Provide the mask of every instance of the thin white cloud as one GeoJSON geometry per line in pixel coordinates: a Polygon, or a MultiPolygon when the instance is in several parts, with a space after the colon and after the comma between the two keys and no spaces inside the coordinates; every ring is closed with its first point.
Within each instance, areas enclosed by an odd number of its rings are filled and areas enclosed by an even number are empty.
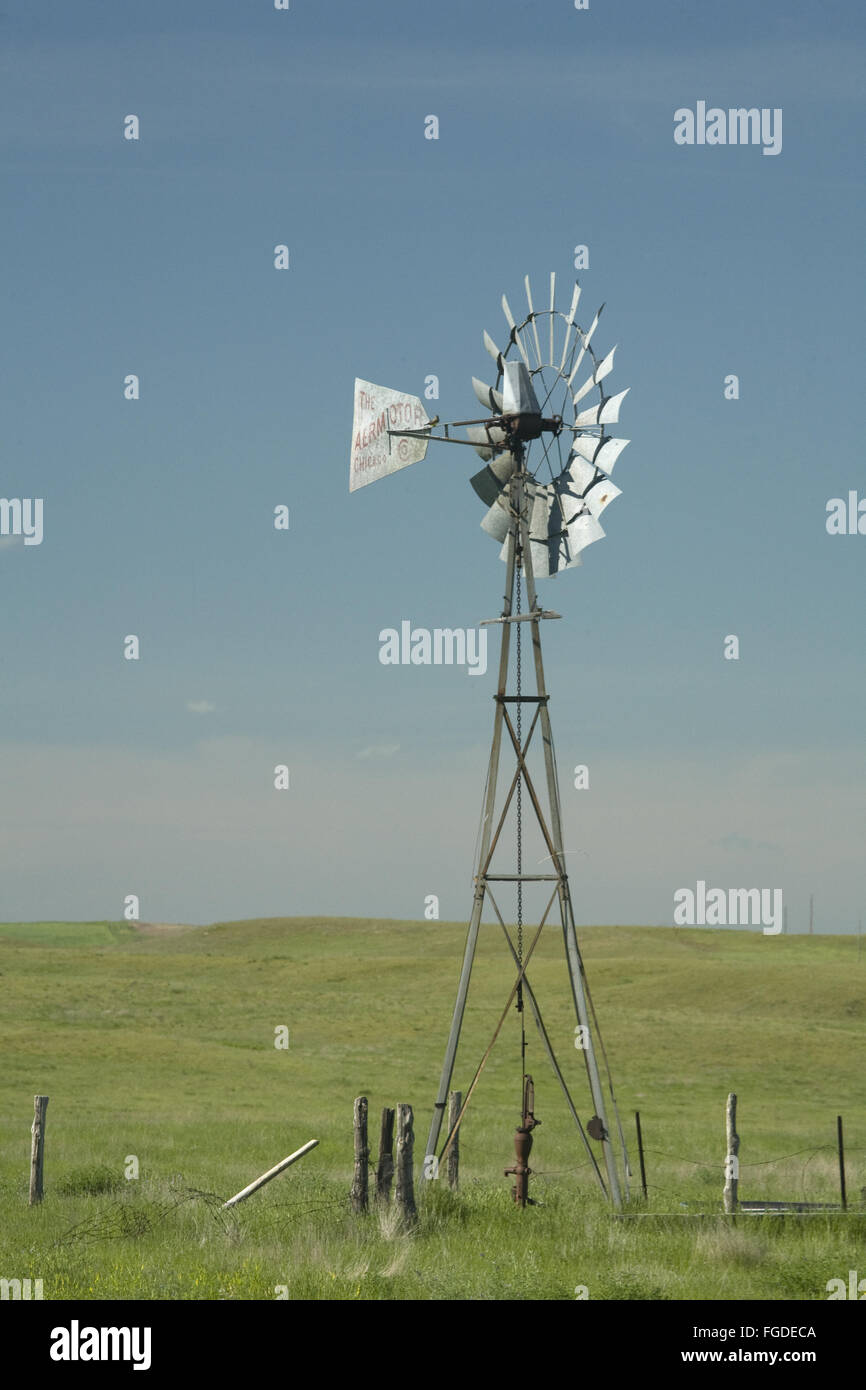
{"type": "Polygon", "coordinates": [[[380,758],[389,758],[399,751],[401,745],[397,744],[388,744],[386,745],[372,745],[364,748],[356,754],[356,760],[362,760],[380,758]]]}
{"type": "Polygon", "coordinates": [[[732,832],[713,842],[713,845],[732,852],[759,854],[763,853],[780,854],[784,852],[781,846],[775,843],[732,832]]]}
{"type": "Polygon", "coordinates": [[[201,715],[210,713],[214,711],[217,706],[205,700],[198,700],[196,701],[187,701],[186,708],[190,713],[201,715]]]}

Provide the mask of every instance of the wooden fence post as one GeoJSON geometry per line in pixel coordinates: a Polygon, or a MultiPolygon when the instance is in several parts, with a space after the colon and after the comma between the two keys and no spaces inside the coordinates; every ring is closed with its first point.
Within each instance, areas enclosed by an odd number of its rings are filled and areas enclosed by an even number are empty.
{"type": "Polygon", "coordinates": [[[365,1096],[357,1097],[354,1103],[354,1169],[350,1197],[351,1208],[356,1214],[368,1211],[368,1169],[369,1153],[367,1128],[368,1102],[365,1096]]]}
{"type": "Polygon", "coordinates": [[[43,1174],[46,1113],[49,1097],[37,1094],[34,1098],[34,1116],[31,1132],[32,1136],[29,1205],[34,1205],[43,1199],[43,1174]]]}
{"type": "Polygon", "coordinates": [[[738,1154],[740,1138],[736,1130],[736,1111],[737,1099],[736,1094],[730,1093],[727,1098],[726,1115],[726,1139],[727,1145],[725,1167],[724,1209],[727,1214],[736,1213],[738,1201],[738,1154]]]}
{"type": "Polygon", "coordinates": [[[251,1195],[284,1171],[318,1145],[319,1140],[313,1139],[266,1172],[223,1204],[221,1209],[231,1208],[251,1195]]]}
{"type": "MultiPolygon", "coordinates": [[[[447,1180],[449,1188],[454,1191],[458,1190],[459,1170],[459,1129],[455,1134],[447,1156],[447,1180]]],[[[462,1103],[462,1093],[453,1091],[449,1094],[448,1117],[448,1133],[451,1133],[459,1115],[462,1103]]]]}
{"type": "Polygon", "coordinates": [[[378,1161],[376,1173],[376,1192],[378,1202],[385,1204],[389,1203],[394,1169],[393,1146],[395,1112],[393,1108],[384,1107],[382,1111],[378,1161]]]}
{"type": "Polygon", "coordinates": [[[396,1170],[396,1182],[395,1197],[397,1205],[405,1221],[409,1223],[414,1221],[417,1214],[414,1196],[413,1173],[413,1157],[414,1139],[412,1106],[406,1104],[397,1104],[396,1170]]]}
{"type": "Polygon", "coordinates": [[[641,1178],[642,1192],[643,1198],[647,1199],[647,1188],[645,1163],[640,1116],[640,1111],[635,1111],[635,1118],[639,1158],[641,1178]]]}

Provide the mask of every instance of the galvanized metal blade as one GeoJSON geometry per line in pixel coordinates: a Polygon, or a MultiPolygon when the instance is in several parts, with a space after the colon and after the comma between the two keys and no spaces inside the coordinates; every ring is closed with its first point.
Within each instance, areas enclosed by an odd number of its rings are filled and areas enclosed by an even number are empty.
{"type": "MultiPolygon", "coordinates": [[[[530,541],[530,553],[533,565],[533,574],[535,578],[545,578],[550,577],[566,569],[578,566],[582,563],[579,555],[572,555],[568,548],[567,536],[551,537],[547,543],[530,541]]],[[[509,543],[507,538],[500,550],[500,559],[505,563],[508,559],[509,543]]]]}
{"type": "Polygon", "coordinates": [[[551,550],[554,550],[554,565],[555,563],[555,553],[558,543],[551,544],[547,538],[540,540],[530,538],[530,553],[534,578],[539,579],[549,577],[551,573],[551,550]]]}
{"type": "Polygon", "coordinates": [[[556,536],[552,536],[548,542],[547,551],[549,574],[554,575],[563,571],[568,568],[581,564],[579,556],[572,553],[569,547],[567,534],[561,534],[556,536]]]}
{"type": "Polygon", "coordinates": [[[580,285],[576,283],[574,287],[573,296],[570,309],[566,317],[565,338],[562,355],[559,366],[559,371],[561,374],[564,368],[569,349],[570,338],[571,330],[574,325],[575,317],[581,293],[581,289],[580,285]]]}
{"type": "Polygon", "coordinates": [[[573,455],[570,459],[566,475],[560,481],[563,485],[563,490],[566,490],[565,484],[568,479],[571,485],[567,490],[578,496],[582,496],[588,487],[597,479],[597,468],[583,457],[573,455]]]}
{"type": "Polygon", "coordinates": [[[531,496],[531,504],[528,529],[531,540],[547,542],[550,534],[550,520],[555,498],[553,485],[546,485],[534,490],[531,496]]]}
{"type": "Polygon", "coordinates": [[[574,460],[571,465],[553,484],[554,500],[549,519],[550,535],[566,535],[569,521],[586,509],[582,493],[587,482],[591,483],[599,476],[593,467],[582,460],[574,460]],[[588,470],[588,480],[581,470],[588,470]]]}
{"type": "Polygon", "coordinates": [[[610,474],[620,454],[630,441],[626,439],[611,438],[604,436],[587,435],[576,434],[572,444],[572,451],[586,459],[606,474],[610,474]]]}
{"type": "Polygon", "coordinates": [[[528,370],[530,369],[530,363],[523,342],[519,335],[514,318],[508,303],[507,297],[503,293],[502,300],[502,307],[507,321],[511,330],[511,340],[515,343],[528,370]]]}
{"type": "Polygon", "coordinates": [[[572,368],[567,383],[570,389],[579,370],[585,354],[589,347],[605,306],[603,304],[598,310],[592,323],[586,333],[581,335],[581,346],[572,368]]]}
{"type": "Polygon", "coordinates": [[[483,333],[483,340],[485,348],[496,363],[497,369],[501,372],[502,367],[503,355],[489,334],[485,330],[483,333]]]}
{"type": "Polygon", "coordinates": [[[583,507],[582,499],[573,492],[571,481],[566,473],[552,484],[547,486],[534,497],[530,525],[530,547],[534,574],[540,578],[554,575],[575,561],[569,545],[567,518],[575,517],[583,507]]]}
{"type": "Polygon", "coordinates": [[[572,554],[567,547],[567,543],[563,543],[562,553],[564,558],[564,563],[560,563],[559,570],[565,570],[581,566],[582,560],[579,554],[572,554]]]}
{"type": "Polygon", "coordinates": [[[620,406],[631,388],[624,388],[626,389],[614,396],[606,398],[598,417],[598,424],[618,423],[620,406]]]}
{"type": "Polygon", "coordinates": [[[488,465],[469,480],[476,493],[488,507],[492,506],[503,492],[515,470],[515,460],[509,452],[492,458],[488,465]]]}
{"type": "Polygon", "coordinates": [[[543,364],[540,344],[532,298],[528,273],[525,277],[525,287],[529,312],[534,338],[537,362],[538,367],[543,364]]]}
{"type": "Polygon", "coordinates": [[[608,504],[621,494],[621,490],[616,487],[608,478],[603,477],[584,493],[584,500],[592,515],[597,518],[604,510],[608,504]]]}
{"type": "Polygon", "coordinates": [[[604,537],[606,533],[591,512],[587,510],[572,518],[567,524],[568,547],[573,557],[589,545],[604,537]]]}
{"type": "Polygon", "coordinates": [[[573,404],[576,406],[592,387],[607,377],[613,368],[616,347],[614,347],[598,365],[590,376],[573,396],[573,404]]]}
{"type": "Polygon", "coordinates": [[[503,398],[501,392],[487,385],[473,376],[472,384],[476,397],[484,407],[497,414],[501,414],[503,410],[503,398]]]}
{"type": "Polygon", "coordinates": [[[507,487],[491,506],[481,523],[481,528],[496,540],[500,542],[506,541],[511,523],[511,514],[509,500],[509,490],[507,487]]]}
{"type": "MultiPolygon", "coordinates": [[[[493,424],[487,425],[474,425],[466,427],[467,436],[475,448],[476,453],[487,462],[496,455],[498,451],[494,446],[504,442],[507,437],[504,430],[500,426],[493,424]]],[[[506,457],[512,457],[509,451],[506,457]]]]}
{"type": "Polygon", "coordinates": [[[604,398],[601,404],[580,412],[575,418],[574,425],[578,428],[599,424],[618,423],[620,405],[631,388],[627,388],[615,396],[604,398]]]}

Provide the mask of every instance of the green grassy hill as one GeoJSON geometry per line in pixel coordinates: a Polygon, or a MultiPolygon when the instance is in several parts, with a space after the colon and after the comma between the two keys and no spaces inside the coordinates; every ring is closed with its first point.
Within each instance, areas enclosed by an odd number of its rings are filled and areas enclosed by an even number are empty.
{"type": "MultiPolygon", "coordinates": [[[[461,1131],[461,1195],[426,1190],[420,1230],[408,1239],[374,1216],[360,1222],[345,1215],[343,1198],[351,1170],[353,1097],[369,1096],[372,1138],[381,1106],[405,1100],[416,1109],[416,1153],[423,1151],[459,969],[465,927],[437,922],[297,919],[238,922],[198,928],[56,923],[0,925],[0,1009],[5,1042],[0,1090],[0,1194],[5,1230],[0,1273],[44,1278],[46,1297],[272,1297],[280,1284],[294,1297],[523,1297],[515,1282],[529,1227],[538,1275],[528,1297],[566,1298],[583,1283],[592,1297],[825,1297],[825,1281],[855,1268],[866,1216],[684,1221],[682,1213],[718,1210],[723,1178],[725,1097],[738,1092],[742,1197],[836,1201],[835,1116],[845,1116],[849,1193],[858,1202],[866,1179],[866,1115],[863,1076],[866,967],[852,938],[766,936],[723,929],[589,928],[579,935],[635,1168],[633,1111],[641,1111],[653,1220],[611,1221],[590,1182],[585,1157],[530,1020],[528,1065],[537,1082],[533,1193],[544,1205],[522,1215],[512,1210],[507,1179],[520,1094],[517,1016],[508,1018],[461,1131]],[[45,1203],[26,1209],[32,1096],[49,1094],[45,1203]],[[218,1213],[218,1203],[312,1136],[320,1148],[230,1216],[218,1213]],[[138,1158],[139,1179],[123,1178],[129,1155],[138,1158]],[[273,1046],[279,1027],[289,1029],[289,1048],[273,1046]]],[[[506,1000],[513,975],[499,927],[484,927],[454,1084],[465,1090],[506,1000]]],[[[582,1118],[590,1111],[557,930],[545,930],[529,973],[582,1118]]]]}

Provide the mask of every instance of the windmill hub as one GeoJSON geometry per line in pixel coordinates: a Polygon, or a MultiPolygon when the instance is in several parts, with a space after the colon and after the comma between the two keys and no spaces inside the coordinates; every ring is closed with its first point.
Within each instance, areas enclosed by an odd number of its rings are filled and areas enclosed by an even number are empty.
{"type": "Polygon", "coordinates": [[[545,432],[551,433],[555,437],[562,431],[562,417],[543,418],[540,414],[532,414],[501,416],[497,422],[505,432],[511,440],[525,442],[537,439],[545,432]]]}
{"type": "Polygon", "coordinates": [[[543,418],[528,368],[523,361],[503,362],[502,369],[503,380],[501,393],[487,388],[482,389],[481,398],[494,403],[500,403],[501,413],[495,422],[511,440],[522,442],[538,439],[545,431],[557,436],[563,427],[561,417],[543,418]]]}

